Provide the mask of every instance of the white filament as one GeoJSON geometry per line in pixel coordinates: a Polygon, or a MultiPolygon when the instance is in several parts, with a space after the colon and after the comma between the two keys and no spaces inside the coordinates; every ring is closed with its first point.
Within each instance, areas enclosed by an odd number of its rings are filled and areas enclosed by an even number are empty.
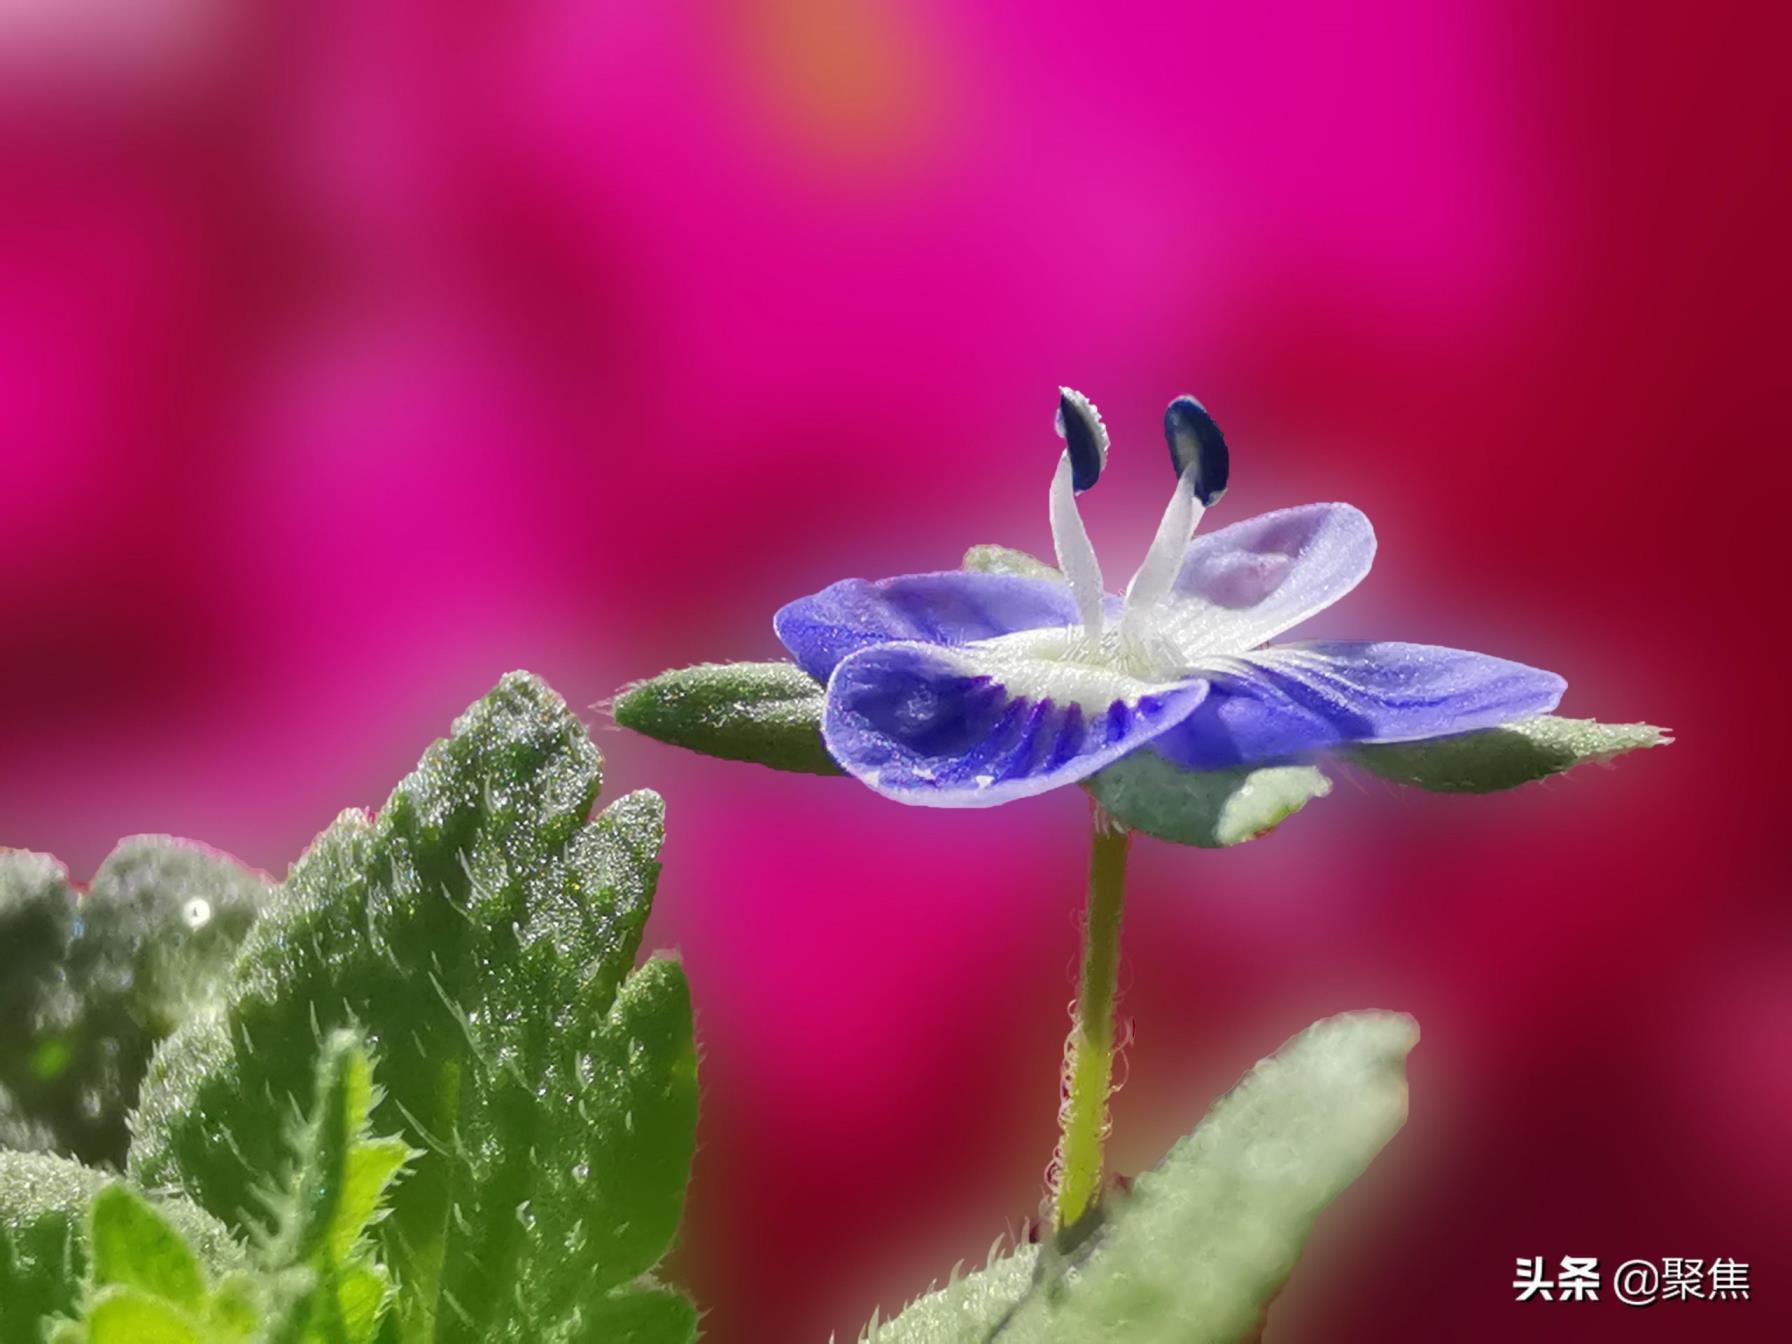
{"type": "Polygon", "coordinates": [[[1122,640],[1141,640],[1148,633],[1156,613],[1170,592],[1183,560],[1188,541],[1206,510],[1195,497],[1195,485],[1199,471],[1198,462],[1182,472],[1145,558],[1127,588],[1121,622],[1122,640]]]}
{"type": "Polygon", "coordinates": [[[1073,483],[1073,467],[1067,451],[1061,455],[1050,490],[1050,516],[1055,551],[1060,569],[1070,583],[1085,631],[1091,639],[1099,640],[1103,632],[1103,591],[1100,567],[1078,510],[1073,483]]]}

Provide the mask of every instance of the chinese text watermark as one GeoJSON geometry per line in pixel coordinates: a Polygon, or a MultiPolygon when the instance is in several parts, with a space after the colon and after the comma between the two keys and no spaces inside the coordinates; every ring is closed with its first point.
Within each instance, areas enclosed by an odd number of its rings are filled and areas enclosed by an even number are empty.
{"type": "Polygon", "coordinates": [[[1598,1257],[1561,1256],[1552,1268],[1544,1256],[1517,1257],[1513,1285],[1516,1301],[1598,1301],[1605,1290],[1613,1300],[1630,1307],[1648,1307],[1660,1302],[1749,1300],[1749,1264],[1725,1256],[1710,1260],[1679,1257],[1625,1260],[1611,1274],[1608,1288],[1603,1282],[1598,1257]]]}

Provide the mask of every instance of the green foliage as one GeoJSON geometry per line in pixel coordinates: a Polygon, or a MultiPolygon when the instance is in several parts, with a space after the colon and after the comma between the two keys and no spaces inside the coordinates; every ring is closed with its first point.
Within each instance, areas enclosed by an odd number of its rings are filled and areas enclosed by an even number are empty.
{"type": "Polygon", "coordinates": [[[77,1316],[56,1326],[53,1344],[135,1344],[148,1339],[195,1344],[371,1344],[390,1298],[390,1276],[373,1257],[368,1236],[387,1186],[412,1154],[401,1140],[368,1137],[368,1116],[376,1098],[368,1059],[356,1034],[343,1030],[326,1040],[318,1064],[314,1113],[291,1136],[292,1160],[288,1177],[266,1196],[273,1224],[260,1238],[248,1269],[227,1271],[215,1284],[179,1228],[134,1190],[119,1182],[107,1186],[94,1198],[89,1219],[89,1270],[77,1316]]]}
{"type": "Polygon", "coordinates": [[[968,548],[962,562],[962,569],[973,572],[1062,580],[1062,575],[1056,568],[1024,551],[993,544],[983,544],[968,548]]]}
{"type": "Polygon", "coordinates": [[[625,689],[614,701],[614,717],[618,723],[652,738],[720,758],[753,762],[784,770],[820,774],[843,773],[827,753],[821,738],[823,687],[791,662],[702,664],[670,671],[625,689]]]}
{"type": "Polygon", "coordinates": [[[1357,1176],[1406,1118],[1405,1057],[1418,1037],[1412,1019],[1388,1013],[1352,1013],[1320,1021],[1255,1067],[1162,1162],[1104,1209],[1102,1222],[1073,1249],[1029,1248],[917,1301],[892,1322],[869,1326],[860,1339],[878,1344],[1040,1344],[1061,1341],[1095,1344],[1234,1344],[1256,1338],[1269,1302],[1286,1280],[1317,1214],[1357,1176]]]}
{"type": "Polygon", "coordinates": [[[1331,784],[1319,770],[1305,765],[1210,771],[1187,771],[1148,751],[1138,751],[1096,774],[1085,785],[1106,811],[1125,826],[1171,842],[1210,848],[1224,847],[1261,837],[1312,800],[1329,794],[1331,784]]]}
{"type": "MultiPolygon", "coordinates": [[[[664,805],[648,791],[627,795],[588,822],[601,777],[598,753],[565,705],[534,677],[514,673],[466,713],[375,816],[345,812],[295,867],[279,899],[248,937],[218,1012],[182,1025],[155,1056],[143,1089],[129,1165],[143,1185],[174,1185],[236,1229],[255,1227],[260,1174],[280,1169],[281,1135],[269,1108],[311,1113],[320,1095],[313,1069],[321,1034],[355,1024],[383,1058],[373,1123],[421,1151],[373,1236],[402,1291],[382,1338],[422,1341],[688,1340],[695,1327],[690,1303],[650,1279],[679,1221],[694,1136],[696,1086],[688,991],[678,963],[655,958],[631,972],[657,877],[664,805]]],[[[397,1149],[345,1167],[340,1220],[307,1221],[303,1245],[337,1246],[397,1149]]]]}
{"type": "MultiPolygon", "coordinates": [[[[41,1320],[73,1310],[90,1257],[87,1219],[89,1204],[111,1184],[106,1173],[51,1154],[0,1151],[0,1342],[37,1341],[41,1320]]],[[[227,1269],[242,1259],[240,1250],[220,1223],[183,1201],[169,1200],[161,1204],[161,1222],[174,1229],[176,1242],[211,1265],[227,1269]]]]}
{"type": "Polygon", "coordinates": [[[176,1230],[141,1197],[123,1184],[111,1184],[100,1192],[93,1200],[90,1223],[90,1271],[94,1284],[120,1286],[167,1299],[172,1305],[185,1310],[197,1306],[205,1294],[204,1277],[197,1258],[176,1230]]]}
{"type": "Polygon", "coordinates": [[[370,1137],[370,1118],[379,1096],[373,1085],[371,1064],[356,1033],[346,1030],[334,1032],[325,1043],[317,1068],[316,1099],[311,1118],[295,1135],[293,1173],[285,1188],[266,1200],[274,1221],[259,1254],[263,1270],[281,1281],[306,1285],[281,1303],[287,1337],[368,1344],[389,1298],[392,1283],[384,1266],[374,1260],[369,1232],[383,1213],[382,1204],[394,1179],[418,1153],[396,1136],[370,1137]]]}
{"type": "Polygon", "coordinates": [[[89,1201],[106,1182],[105,1174],[51,1154],[0,1151],[0,1341],[34,1340],[40,1319],[71,1308],[86,1259],[82,1222],[89,1201]]]}
{"type": "Polygon", "coordinates": [[[1644,723],[1614,724],[1546,715],[1498,728],[1421,742],[1354,747],[1343,754],[1345,758],[1382,777],[1401,783],[1439,792],[1484,793],[1515,787],[1591,762],[1605,763],[1626,752],[1669,744],[1672,738],[1661,728],[1644,723]]]}
{"type": "Polygon", "coordinates": [[[0,1145],[55,1151],[122,1167],[128,1138],[126,1122],[153,1047],[187,1017],[207,1006],[269,893],[267,881],[226,857],[189,842],[145,835],[124,840],[103,863],[86,893],[73,888],[62,865],[44,854],[0,850],[0,1145]]]}

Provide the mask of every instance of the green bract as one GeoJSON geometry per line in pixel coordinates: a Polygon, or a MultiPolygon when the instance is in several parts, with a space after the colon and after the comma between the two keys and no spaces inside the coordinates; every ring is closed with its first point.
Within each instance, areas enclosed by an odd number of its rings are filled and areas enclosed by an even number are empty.
{"type": "Polygon", "coordinates": [[[1270,1300],[1288,1278],[1316,1215],[1351,1182],[1403,1124],[1408,1103],[1403,1060],[1417,1040],[1417,1026],[1404,1015],[1367,1012],[1332,1017],[1306,1030],[1256,1066],[1157,1167],[1139,1177],[1129,1194],[1110,1199],[1099,1227],[1071,1251],[1031,1246],[914,1303],[893,1321],[868,1327],[860,1340],[880,1344],[1231,1344],[1256,1338],[1270,1300]]]}
{"type": "Polygon", "coordinates": [[[1611,724],[1546,715],[1494,729],[1418,743],[1358,746],[1345,753],[1347,759],[1389,780],[1440,792],[1481,793],[1506,789],[1543,778],[1589,762],[1605,763],[1626,752],[1668,744],[1672,740],[1667,731],[1648,723],[1611,724]]]}
{"type": "Polygon", "coordinates": [[[74,889],[63,866],[45,854],[0,850],[0,1144],[14,1148],[51,1150],[121,1166],[126,1158],[126,1119],[154,1046],[190,1014],[207,1006],[271,890],[265,878],[201,846],[160,835],[124,839],[102,865],[85,893],[74,889]]]}
{"type": "Polygon", "coordinates": [[[822,686],[791,662],[701,664],[671,671],[625,689],[615,700],[613,710],[617,723],[659,740],[721,758],[754,762],[784,770],[822,774],[843,773],[826,752],[821,739],[822,686]]]}
{"type": "Polygon", "coordinates": [[[217,1013],[184,1024],[156,1056],[144,1085],[129,1165],[139,1182],[176,1187],[240,1232],[265,1219],[264,1182],[286,1162],[281,1113],[318,1105],[315,1065],[323,1033],[355,1025],[380,1055],[384,1097],[373,1107],[373,1125],[421,1152],[374,1232],[379,1257],[401,1287],[386,1336],[405,1341],[688,1340],[695,1326],[691,1304],[650,1278],[678,1222],[694,1137],[696,1086],[688,991],[677,962],[655,958],[631,972],[657,875],[664,806],[654,793],[631,793],[588,822],[601,777],[598,752],[560,699],[530,675],[511,674],[437,743],[376,816],[348,811],[316,841],[247,941],[217,1013]]]}
{"type": "Polygon", "coordinates": [[[1311,800],[1329,794],[1331,784],[1321,772],[1307,765],[1196,772],[1180,768],[1151,752],[1139,752],[1094,775],[1086,784],[1091,794],[1114,819],[1129,828],[1172,842],[1210,848],[1234,845],[1264,835],[1311,800]]]}

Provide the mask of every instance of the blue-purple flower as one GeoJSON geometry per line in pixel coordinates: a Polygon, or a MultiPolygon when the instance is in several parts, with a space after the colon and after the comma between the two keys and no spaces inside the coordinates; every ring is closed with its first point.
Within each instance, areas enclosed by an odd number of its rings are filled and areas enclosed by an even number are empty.
{"type": "Polygon", "coordinates": [[[1366,744],[1419,743],[1513,723],[1553,710],[1566,684],[1552,673],[1479,653],[1409,642],[1270,642],[1348,593],[1369,571],[1377,543],[1367,517],[1347,504],[1314,504],[1279,510],[1196,536],[1196,528],[1227,485],[1228,457],[1223,435],[1200,404],[1186,397],[1171,403],[1164,422],[1177,484],[1144,561],[1120,598],[1108,595],[1075,498],[1096,482],[1107,458],[1108,436],[1092,403],[1066,388],[1061,395],[1058,430],[1065,443],[1048,495],[1058,576],[959,572],[844,580],[779,610],[774,629],[802,669],[826,687],[821,728],[827,751],[841,767],[885,797],[930,806],[990,806],[1081,781],[1135,753],[1150,753],[1180,771],[1210,771],[1314,761],[1333,751],[1366,744]]]}

